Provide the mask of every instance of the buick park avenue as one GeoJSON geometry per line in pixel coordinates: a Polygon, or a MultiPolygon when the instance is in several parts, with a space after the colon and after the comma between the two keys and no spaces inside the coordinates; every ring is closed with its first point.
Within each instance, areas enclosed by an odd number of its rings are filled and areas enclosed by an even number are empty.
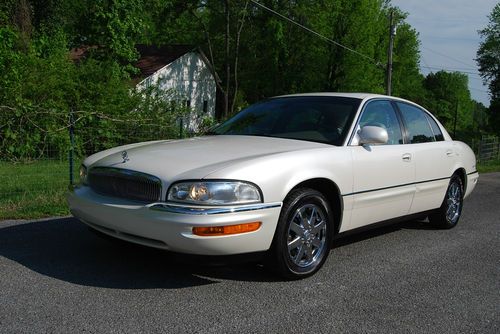
{"type": "Polygon", "coordinates": [[[136,243],[175,252],[204,255],[264,254],[264,262],[285,278],[301,278],[315,273],[325,262],[337,235],[379,222],[428,217],[429,223],[444,229],[456,226],[463,210],[463,200],[473,191],[478,179],[475,156],[466,144],[453,140],[437,119],[428,111],[412,102],[390,96],[350,93],[318,93],[275,97],[250,106],[203,136],[180,140],[163,140],[126,145],[94,154],[85,159],[80,171],[80,182],[69,191],[67,197],[72,214],[91,228],[110,236],[136,243]]]}

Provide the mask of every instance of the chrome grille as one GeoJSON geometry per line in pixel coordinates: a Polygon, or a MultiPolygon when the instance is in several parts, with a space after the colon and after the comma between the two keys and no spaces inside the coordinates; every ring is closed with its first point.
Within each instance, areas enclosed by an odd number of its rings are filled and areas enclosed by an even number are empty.
{"type": "Polygon", "coordinates": [[[161,192],[161,180],[151,175],[130,170],[107,167],[95,167],[90,169],[88,176],[88,182],[91,189],[100,194],[132,200],[147,202],[155,202],[160,200],[161,192]]]}

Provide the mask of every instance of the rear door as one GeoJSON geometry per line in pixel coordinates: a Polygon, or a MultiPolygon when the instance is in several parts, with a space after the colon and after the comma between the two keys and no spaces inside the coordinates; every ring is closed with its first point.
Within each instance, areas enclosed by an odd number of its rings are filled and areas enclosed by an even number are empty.
{"type": "Polygon", "coordinates": [[[402,102],[395,102],[401,113],[407,130],[409,146],[412,147],[416,173],[415,180],[415,196],[411,208],[410,213],[416,213],[436,208],[440,206],[444,197],[454,165],[456,154],[451,141],[445,141],[439,127],[433,117],[424,110],[414,105],[402,102]]]}
{"type": "Polygon", "coordinates": [[[357,134],[349,144],[352,151],[353,163],[353,210],[349,229],[363,226],[372,223],[406,215],[409,211],[414,193],[415,168],[412,145],[405,145],[402,122],[391,102],[387,100],[372,100],[365,106],[359,119],[358,128],[368,125],[383,127],[387,130],[389,138],[388,143],[384,145],[358,145],[357,134]]]}

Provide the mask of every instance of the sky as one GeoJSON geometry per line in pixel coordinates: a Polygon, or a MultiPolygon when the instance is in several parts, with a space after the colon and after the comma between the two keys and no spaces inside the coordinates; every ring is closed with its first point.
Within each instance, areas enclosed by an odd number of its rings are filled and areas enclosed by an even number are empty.
{"type": "Polygon", "coordinates": [[[481,39],[478,32],[488,24],[488,15],[499,0],[392,0],[393,4],[409,14],[406,21],[419,33],[421,57],[421,72],[425,75],[431,71],[435,72],[444,69],[463,71],[469,76],[469,88],[473,99],[489,107],[488,87],[484,86],[478,72],[478,68],[475,60],[481,39]]]}

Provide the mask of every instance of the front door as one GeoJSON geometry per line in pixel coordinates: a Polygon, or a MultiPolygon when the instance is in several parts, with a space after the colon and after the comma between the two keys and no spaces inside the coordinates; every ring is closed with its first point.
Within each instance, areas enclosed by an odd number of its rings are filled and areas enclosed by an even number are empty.
{"type": "Polygon", "coordinates": [[[385,100],[375,100],[368,103],[363,110],[358,124],[359,128],[368,125],[382,127],[388,131],[388,143],[383,145],[365,145],[361,146],[357,144],[357,138],[352,139],[351,146],[353,162],[353,199],[352,214],[349,229],[355,228],[408,214],[410,209],[415,190],[415,165],[413,157],[412,145],[404,144],[401,122],[391,103],[385,100]]]}

